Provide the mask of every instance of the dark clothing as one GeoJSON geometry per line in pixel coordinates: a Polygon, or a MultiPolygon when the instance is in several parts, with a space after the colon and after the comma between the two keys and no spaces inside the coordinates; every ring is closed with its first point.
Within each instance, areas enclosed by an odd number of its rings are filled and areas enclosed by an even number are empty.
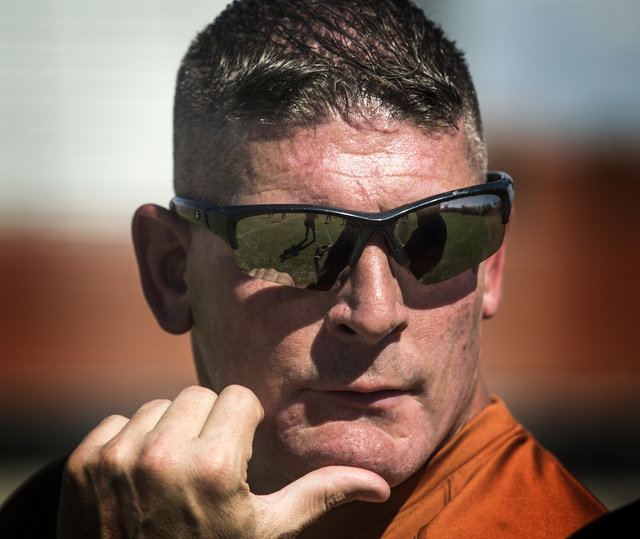
{"type": "Polygon", "coordinates": [[[0,509],[0,539],[31,539],[56,539],[57,515],[64,467],[68,457],[66,456],[55,460],[40,470],[19,487],[5,502],[0,509]]]}

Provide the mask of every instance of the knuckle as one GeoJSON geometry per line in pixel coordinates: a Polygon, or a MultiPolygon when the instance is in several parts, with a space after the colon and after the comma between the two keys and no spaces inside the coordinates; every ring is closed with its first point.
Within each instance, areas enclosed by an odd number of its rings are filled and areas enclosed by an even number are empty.
{"type": "Polygon", "coordinates": [[[130,459],[131,459],[130,450],[126,445],[119,441],[111,442],[102,447],[99,453],[99,467],[106,472],[112,472],[124,468],[130,459]]]}
{"type": "Polygon", "coordinates": [[[210,389],[203,386],[196,385],[192,385],[182,390],[181,394],[187,396],[191,397],[195,399],[202,398],[215,398],[217,394],[210,389]]]}
{"type": "Polygon", "coordinates": [[[223,391],[227,396],[231,396],[236,399],[242,401],[252,404],[259,403],[259,402],[255,394],[251,390],[244,386],[235,384],[233,384],[226,387],[223,391]]]}
{"type": "Polygon", "coordinates": [[[263,411],[262,406],[257,396],[249,388],[239,385],[234,384],[226,387],[221,394],[224,393],[226,398],[231,398],[237,403],[238,407],[246,411],[250,411],[255,413],[258,415],[258,419],[261,419],[263,415],[263,411]]]}
{"type": "Polygon", "coordinates": [[[171,401],[167,399],[154,399],[142,405],[139,409],[139,411],[144,412],[148,412],[163,411],[167,409],[170,405],[171,401]]]}
{"type": "Polygon", "coordinates": [[[129,419],[119,414],[113,414],[108,416],[104,419],[102,421],[97,428],[101,428],[110,424],[117,424],[126,423],[129,419]]]}
{"type": "MultiPolygon", "coordinates": [[[[93,470],[100,468],[104,453],[112,451],[113,439],[111,438],[116,430],[119,430],[128,420],[126,417],[116,414],[104,418],[101,422],[94,430],[90,432],[75,450],[70,455],[65,465],[65,473],[67,477],[75,478],[79,479],[91,474],[93,470]]],[[[110,455],[109,461],[114,460],[110,455]]]]}
{"type": "Polygon", "coordinates": [[[215,486],[216,491],[222,494],[236,493],[242,482],[233,463],[224,455],[216,455],[208,458],[206,464],[206,476],[208,481],[215,486]]]}
{"type": "Polygon", "coordinates": [[[132,418],[132,421],[135,426],[133,430],[141,434],[143,431],[151,429],[156,422],[163,416],[171,404],[171,401],[166,399],[155,399],[145,403],[137,410],[132,418]]]}
{"type": "Polygon", "coordinates": [[[78,478],[84,475],[89,463],[89,452],[85,450],[81,445],[69,457],[65,465],[65,474],[70,477],[74,478],[78,478]]]}
{"type": "Polygon", "coordinates": [[[262,277],[265,280],[275,282],[277,278],[277,272],[272,268],[268,268],[264,273],[262,277]]]}
{"type": "Polygon", "coordinates": [[[143,446],[138,462],[139,471],[144,475],[151,477],[161,477],[166,475],[170,475],[174,472],[178,458],[177,449],[160,437],[143,446]]]}
{"type": "Polygon", "coordinates": [[[346,495],[341,492],[325,492],[321,497],[319,503],[325,513],[339,505],[343,504],[347,499],[346,495]]]}

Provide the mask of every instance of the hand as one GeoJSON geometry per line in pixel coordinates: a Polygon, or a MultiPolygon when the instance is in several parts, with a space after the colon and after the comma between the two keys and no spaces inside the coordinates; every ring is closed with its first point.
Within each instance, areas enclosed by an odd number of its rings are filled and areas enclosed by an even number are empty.
{"type": "Polygon", "coordinates": [[[146,403],[129,420],[121,416],[110,416],[90,433],[71,456],[66,466],[58,518],[58,538],[127,537],[158,538],[209,537],[276,538],[293,537],[335,506],[357,499],[364,501],[384,501],[389,495],[389,485],[373,472],[357,468],[333,466],[315,470],[273,494],[262,496],[252,494],[247,483],[247,465],[251,457],[254,432],[264,414],[257,397],[249,389],[239,386],[228,386],[219,396],[205,388],[195,386],[185,389],[173,402],[161,400],[146,403]]]}
{"type": "Polygon", "coordinates": [[[255,268],[246,273],[250,276],[256,278],[290,286],[294,286],[295,284],[291,276],[287,273],[279,272],[272,268],[267,269],[261,268],[255,268]]]}
{"type": "Polygon", "coordinates": [[[316,247],[315,254],[315,256],[323,257],[322,256],[333,246],[330,244],[326,244],[316,247]]]}

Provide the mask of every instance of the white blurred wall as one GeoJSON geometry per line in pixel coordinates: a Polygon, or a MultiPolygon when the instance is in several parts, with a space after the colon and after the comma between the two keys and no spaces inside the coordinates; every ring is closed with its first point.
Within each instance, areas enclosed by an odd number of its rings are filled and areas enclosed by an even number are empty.
{"type": "Polygon", "coordinates": [[[2,0],[0,11],[0,194],[0,226],[72,228],[126,233],[130,217],[136,206],[148,200],[166,204],[171,196],[172,163],[171,158],[171,119],[174,79],[180,59],[192,37],[225,6],[225,0],[100,0],[2,0]]]}
{"type": "MultiPolygon", "coordinates": [[[[171,195],[171,115],[174,78],[179,60],[191,38],[224,7],[225,0],[1,0],[0,13],[0,229],[41,227],[89,232],[106,231],[124,237],[128,232],[130,213],[146,200],[165,204],[171,195]]],[[[630,135],[640,139],[640,100],[636,99],[640,78],[640,1],[632,0],[434,0],[421,3],[466,52],[476,82],[489,132],[534,132],[581,138],[596,136],[623,139],[630,135]]]]}

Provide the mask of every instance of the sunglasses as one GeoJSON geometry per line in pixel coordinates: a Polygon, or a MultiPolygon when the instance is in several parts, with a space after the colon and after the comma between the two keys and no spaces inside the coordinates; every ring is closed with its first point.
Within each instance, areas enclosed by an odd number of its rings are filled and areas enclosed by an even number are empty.
{"type": "Polygon", "coordinates": [[[475,267],[496,252],[502,244],[514,197],[513,181],[506,173],[489,172],[486,183],[443,193],[379,213],[367,213],[323,206],[290,204],[231,206],[212,205],[176,197],[172,199],[170,208],[181,217],[220,236],[233,248],[237,265],[245,274],[293,286],[319,290],[330,290],[346,268],[355,266],[373,233],[381,232],[390,251],[399,264],[407,267],[419,282],[426,285],[440,283],[475,267]]]}

